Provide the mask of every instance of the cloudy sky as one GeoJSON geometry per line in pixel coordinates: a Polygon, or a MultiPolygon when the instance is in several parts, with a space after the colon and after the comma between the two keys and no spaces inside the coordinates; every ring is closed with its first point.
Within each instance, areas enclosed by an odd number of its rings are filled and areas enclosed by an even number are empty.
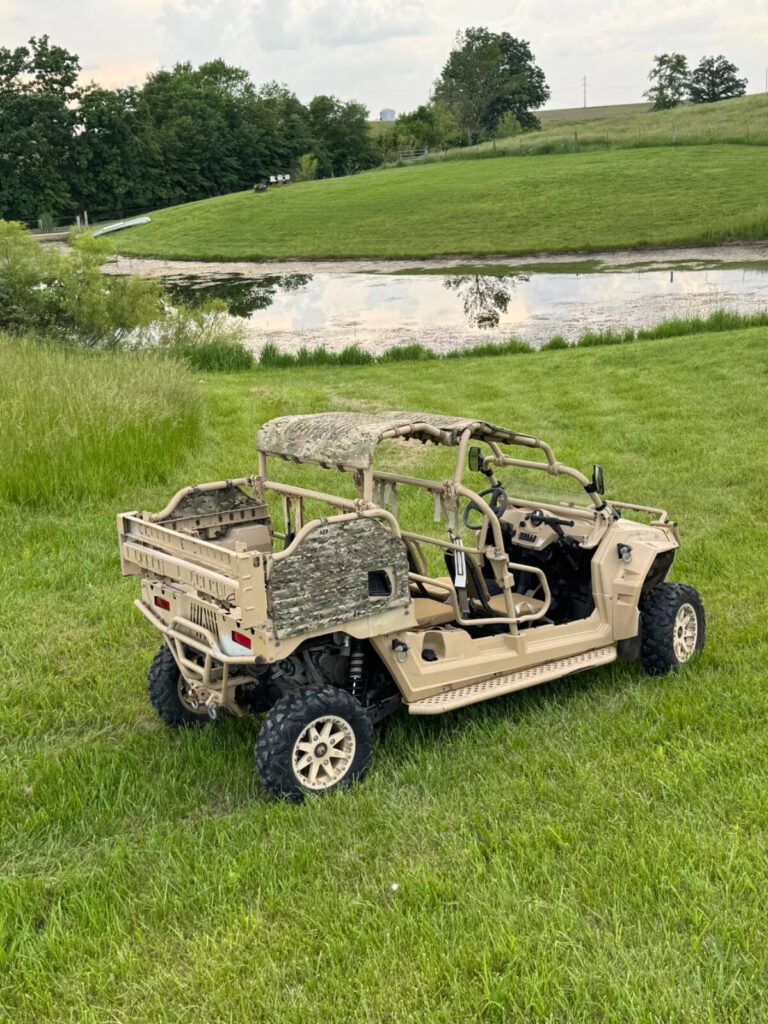
{"type": "Polygon", "coordinates": [[[0,45],[14,47],[33,35],[48,33],[53,41],[79,54],[87,78],[110,86],[140,83],[147,72],[185,59],[198,63],[216,56],[248,69],[256,83],[274,79],[288,84],[304,101],[321,92],[364,102],[375,114],[385,105],[402,112],[423,102],[450,49],[456,30],[473,23],[528,39],[552,89],[552,108],[582,105],[581,77],[586,75],[588,105],[639,101],[654,53],[681,50],[695,63],[702,55],[725,53],[749,80],[748,92],[763,91],[768,63],[768,0],[517,0],[363,0],[0,0],[0,45]]]}

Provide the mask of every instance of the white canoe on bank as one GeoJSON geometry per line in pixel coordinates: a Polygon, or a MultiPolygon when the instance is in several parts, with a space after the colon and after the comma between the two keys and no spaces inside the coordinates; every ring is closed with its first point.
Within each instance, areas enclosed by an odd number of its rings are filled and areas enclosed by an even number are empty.
{"type": "Polygon", "coordinates": [[[127,228],[149,223],[151,217],[145,216],[137,218],[123,221],[101,228],[93,233],[93,237],[95,237],[127,228]]]}

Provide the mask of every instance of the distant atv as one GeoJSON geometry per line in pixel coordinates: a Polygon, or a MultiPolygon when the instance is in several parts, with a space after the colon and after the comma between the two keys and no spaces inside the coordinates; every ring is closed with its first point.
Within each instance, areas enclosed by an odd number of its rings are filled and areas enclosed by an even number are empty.
{"type": "Polygon", "coordinates": [[[373,724],[405,704],[410,714],[433,715],[611,662],[620,654],[658,675],[679,668],[704,646],[705,612],[697,591],[688,585],[664,582],[680,542],[677,527],[661,509],[603,500],[602,468],[595,466],[592,479],[558,462],[544,441],[475,419],[403,412],[372,415],[345,413],[282,417],[263,424],[258,437],[258,476],[185,488],[159,513],[127,513],[117,517],[123,574],[142,576],[140,610],[165,638],[149,672],[149,698],[163,721],[176,726],[267,710],[256,745],[255,763],[270,795],[294,799],[348,785],[365,774],[372,758],[373,724]],[[390,441],[431,443],[458,449],[452,478],[442,482],[376,470],[372,461],[380,443],[390,441]],[[506,469],[575,479],[582,498],[544,501],[517,496],[495,474],[506,469]],[[328,493],[271,481],[266,466],[272,457],[343,471],[341,494],[328,493]],[[398,499],[412,508],[420,497],[446,529],[432,538],[406,529],[397,516],[398,499]],[[480,493],[462,484],[466,464],[487,481],[480,493]],[[516,446],[540,451],[543,462],[512,457],[503,450],[516,446]],[[622,517],[622,510],[654,518],[649,524],[622,517]],[[280,526],[275,530],[267,499],[280,526]]]}

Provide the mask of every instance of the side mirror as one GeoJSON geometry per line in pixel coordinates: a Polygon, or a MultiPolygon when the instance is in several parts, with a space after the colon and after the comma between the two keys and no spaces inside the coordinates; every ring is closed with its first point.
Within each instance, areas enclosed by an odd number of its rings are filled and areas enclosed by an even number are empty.
{"type": "Polygon", "coordinates": [[[592,487],[595,492],[601,495],[605,495],[605,488],[603,466],[596,464],[593,465],[592,482],[592,487]]]}
{"type": "Polygon", "coordinates": [[[483,464],[484,460],[482,450],[480,447],[474,446],[469,448],[468,457],[468,463],[469,469],[473,472],[483,472],[483,464]]]}

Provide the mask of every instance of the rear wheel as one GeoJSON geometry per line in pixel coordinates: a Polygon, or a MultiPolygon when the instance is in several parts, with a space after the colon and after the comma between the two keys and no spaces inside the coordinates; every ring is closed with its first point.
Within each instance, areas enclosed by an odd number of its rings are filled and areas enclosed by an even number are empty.
{"type": "Polygon", "coordinates": [[[173,655],[167,645],[163,644],[151,664],[148,675],[148,693],[151,704],[162,720],[167,724],[174,727],[200,725],[211,721],[204,708],[194,708],[187,694],[186,685],[173,655]]]}
{"type": "Polygon", "coordinates": [[[372,759],[373,727],[367,712],[350,693],[325,684],[303,686],[278,700],[265,717],[255,747],[255,764],[264,785],[271,797],[299,801],[309,794],[322,794],[337,788],[346,788],[366,774],[372,759]]]}
{"type": "Polygon", "coordinates": [[[662,583],[644,594],[640,603],[642,618],[641,641],[641,655],[644,668],[649,674],[662,675],[677,670],[703,648],[705,640],[705,612],[700,596],[693,586],[677,583],[662,583]]]}

